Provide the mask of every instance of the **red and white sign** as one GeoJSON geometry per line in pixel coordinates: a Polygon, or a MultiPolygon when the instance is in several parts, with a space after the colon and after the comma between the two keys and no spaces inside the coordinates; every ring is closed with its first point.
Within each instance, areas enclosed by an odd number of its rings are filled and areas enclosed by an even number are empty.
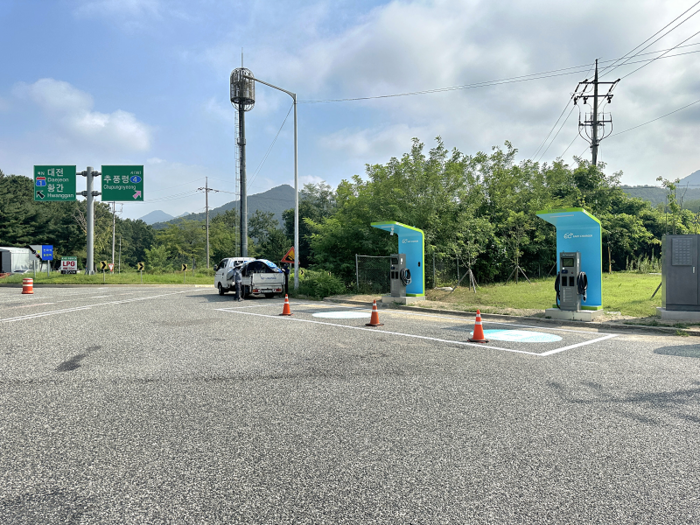
{"type": "Polygon", "coordinates": [[[77,273],[77,257],[65,257],[61,259],[61,273],[70,274],[77,273]]]}
{"type": "Polygon", "coordinates": [[[109,263],[108,265],[110,273],[111,272],[115,271],[114,270],[114,263],[109,263]]]}

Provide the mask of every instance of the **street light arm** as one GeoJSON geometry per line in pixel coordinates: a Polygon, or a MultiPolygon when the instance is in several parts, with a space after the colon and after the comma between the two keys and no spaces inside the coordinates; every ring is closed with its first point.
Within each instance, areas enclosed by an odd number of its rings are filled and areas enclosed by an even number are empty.
{"type": "Polygon", "coordinates": [[[242,75],[244,78],[261,83],[267,86],[285,93],[289,95],[293,99],[294,117],[294,179],[295,201],[294,230],[294,286],[295,290],[299,288],[299,202],[298,179],[298,144],[297,121],[297,95],[291,92],[251,76],[246,75],[242,75]]]}
{"type": "Polygon", "coordinates": [[[297,102],[296,94],[269,83],[261,80],[255,77],[248,76],[246,75],[242,75],[243,77],[244,78],[258,82],[259,82],[272,88],[276,89],[285,93],[292,97],[295,103],[297,102]]]}

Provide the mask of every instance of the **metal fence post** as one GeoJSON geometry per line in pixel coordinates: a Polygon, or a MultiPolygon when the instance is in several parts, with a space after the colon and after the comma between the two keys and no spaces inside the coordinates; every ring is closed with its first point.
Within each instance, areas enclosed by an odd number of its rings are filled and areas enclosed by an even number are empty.
{"type": "Polygon", "coordinates": [[[356,261],[356,276],[357,288],[359,294],[359,267],[358,256],[356,253],[355,257],[356,261]]]}
{"type": "Polygon", "coordinates": [[[436,288],[437,286],[436,276],[435,257],[435,253],[433,253],[433,288],[436,288]]]}

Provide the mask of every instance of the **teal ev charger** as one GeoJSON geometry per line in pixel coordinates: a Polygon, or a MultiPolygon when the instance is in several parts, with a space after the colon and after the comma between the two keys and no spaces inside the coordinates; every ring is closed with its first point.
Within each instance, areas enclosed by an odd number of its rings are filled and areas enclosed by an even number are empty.
{"type": "Polygon", "coordinates": [[[599,220],[582,208],[568,208],[563,209],[539,211],[536,215],[556,227],[557,250],[557,273],[561,272],[561,259],[559,255],[563,252],[580,252],[580,271],[586,274],[587,280],[586,298],[581,297],[581,310],[602,310],[602,248],[601,225],[599,220]]]}
{"type": "Polygon", "coordinates": [[[384,221],[382,222],[373,222],[370,226],[389,232],[391,235],[396,234],[398,237],[398,252],[406,255],[406,264],[405,268],[410,271],[410,282],[406,286],[406,297],[425,297],[424,244],[424,234],[422,230],[401,223],[390,221],[384,221]]]}

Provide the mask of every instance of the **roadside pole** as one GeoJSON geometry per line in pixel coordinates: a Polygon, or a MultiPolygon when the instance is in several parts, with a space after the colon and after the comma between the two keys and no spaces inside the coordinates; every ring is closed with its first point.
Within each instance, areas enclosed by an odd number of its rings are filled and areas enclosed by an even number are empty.
{"type": "Polygon", "coordinates": [[[88,166],[81,174],[87,178],[87,190],[83,194],[87,199],[87,257],[86,272],[89,276],[95,273],[94,260],[94,197],[101,194],[97,191],[93,191],[93,178],[99,176],[99,172],[93,170],[92,166],[88,166]]]}
{"type": "Polygon", "coordinates": [[[113,212],[113,220],[112,251],[112,264],[116,263],[115,262],[115,247],[116,235],[115,237],[116,229],[116,202],[112,202],[113,212]]]}

